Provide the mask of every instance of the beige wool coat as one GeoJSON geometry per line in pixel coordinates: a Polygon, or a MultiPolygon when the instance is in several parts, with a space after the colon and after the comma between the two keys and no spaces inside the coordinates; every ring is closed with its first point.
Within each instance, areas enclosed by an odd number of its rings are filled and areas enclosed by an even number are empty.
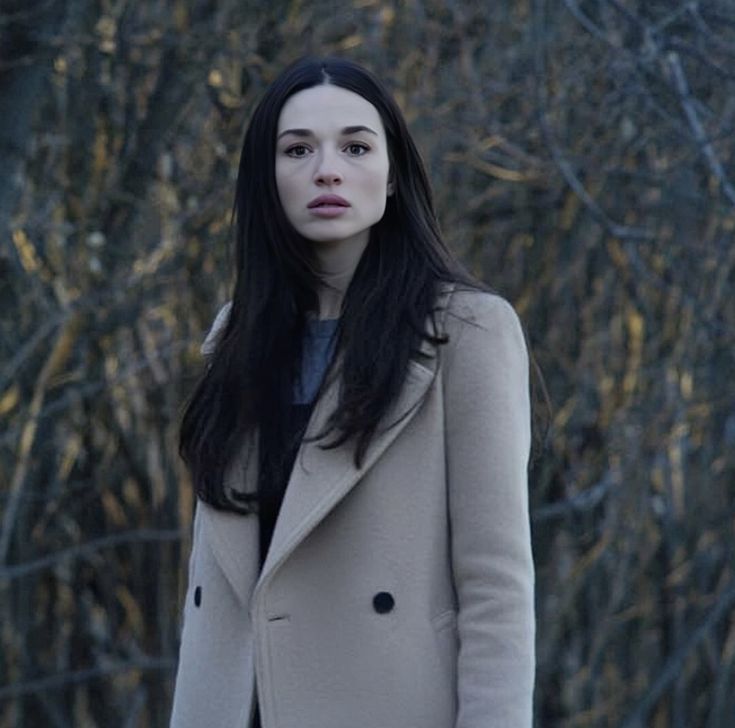
{"type": "MultiPolygon", "coordinates": [[[[266,561],[260,574],[258,518],[217,511],[201,502],[197,503],[171,728],[248,728],[256,688],[263,728],[531,728],[535,661],[534,576],[529,525],[527,479],[530,433],[527,350],[517,315],[503,298],[484,292],[449,290],[441,294],[447,310],[440,323],[450,338],[446,345],[423,344],[420,359],[411,363],[402,393],[385,426],[374,438],[361,468],[356,470],[350,445],[322,451],[315,442],[302,444],[289,481],[266,561]]],[[[225,475],[230,484],[243,490],[255,489],[257,470],[253,436],[225,475]]],[[[306,434],[318,432],[337,401],[338,383],[330,382],[316,404],[306,434]]],[[[222,309],[202,349],[207,354],[229,311],[222,309]]]]}

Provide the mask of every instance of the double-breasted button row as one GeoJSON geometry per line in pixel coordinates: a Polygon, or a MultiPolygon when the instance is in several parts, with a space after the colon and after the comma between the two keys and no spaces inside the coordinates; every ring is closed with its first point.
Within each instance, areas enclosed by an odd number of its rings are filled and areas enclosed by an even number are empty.
{"type": "MultiPolygon", "coordinates": [[[[376,612],[382,614],[390,612],[394,607],[395,601],[392,595],[388,592],[383,591],[377,593],[373,598],[373,606],[376,612]]],[[[197,608],[201,606],[202,596],[202,591],[201,586],[197,586],[194,590],[194,604],[197,608]]]]}

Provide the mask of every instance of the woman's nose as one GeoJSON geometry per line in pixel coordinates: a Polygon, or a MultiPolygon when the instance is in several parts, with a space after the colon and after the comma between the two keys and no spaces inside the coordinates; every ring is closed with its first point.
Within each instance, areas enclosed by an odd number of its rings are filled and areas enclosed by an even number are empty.
{"type": "Polygon", "coordinates": [[[337,168],[334,158],[329,154],[325,154],[321,159],[318,167],[316,170],[314,179],[317,184],[324,185],[333,185],[341,183],[342,177],[337,168]]]}
{"type": "Polygon", "coordinates": [[[316,176],[315,180],[317,184],[328,185],[335,185],[341,183],[341,176],[336,172],[326,172],[318,172],[316,176]]]}

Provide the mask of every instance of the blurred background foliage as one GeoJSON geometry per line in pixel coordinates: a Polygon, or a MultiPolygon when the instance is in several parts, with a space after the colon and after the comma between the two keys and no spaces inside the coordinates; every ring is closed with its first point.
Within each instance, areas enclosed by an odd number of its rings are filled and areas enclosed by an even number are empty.
{"type": "Polygon", "coordinates": [[[202,366],[198,344],[232,284],[229,222],[239,147],[249,114],[264,89],[287,62],[304,53],[341,53],[371,67],[394,91],[428,163],[446,239],[470,267],[517,306],[554,403],[549,439],[531,469],[534,545],[538,571],[537,726],[731,728],[735,711],[735,199],[735,3],[731,0],[522,0],[502,4],[468,0],[291,0],[0,0],[0,726],[165,726],[170,703],[192,507],[191,484],[175,450],[181,408],[202,366]]]}

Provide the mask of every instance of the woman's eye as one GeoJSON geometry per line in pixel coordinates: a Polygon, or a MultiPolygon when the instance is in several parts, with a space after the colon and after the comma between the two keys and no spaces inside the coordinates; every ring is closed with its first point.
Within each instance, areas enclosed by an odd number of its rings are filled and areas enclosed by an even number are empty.
{"type": "Polygon", "coordinates": [[[369,151],[369,147],[362,143],[350,143],[346,148],[349,154],[353,156],[361,156],[369,151]]]}
{"type": "Polygon", "coordinates": [[[302,144],[298,144],[290,147],[286,149],[286,154],[292,157],[300,158],[305,156],[308,152],[308,148],[302,144]]]}

